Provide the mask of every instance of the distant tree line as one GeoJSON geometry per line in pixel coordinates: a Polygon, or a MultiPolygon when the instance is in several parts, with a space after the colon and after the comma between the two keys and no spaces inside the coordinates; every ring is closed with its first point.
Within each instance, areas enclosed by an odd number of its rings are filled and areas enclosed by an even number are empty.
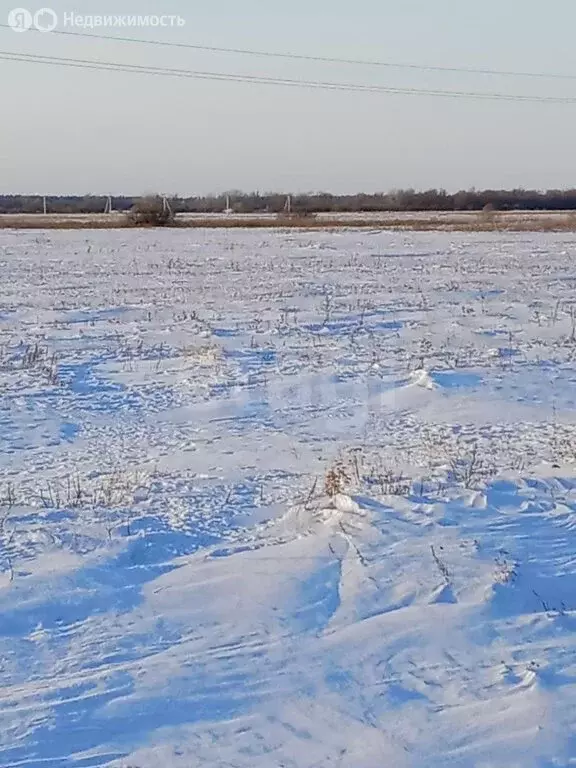
{"type": "MultiPolygon", "coordinates": [[[[509,190],[479,190],[473,189],[451,193],[441,189],[419,191],[407,189],[373,194],[335,195],[323,192],[291,196],[293,210],[305,213],[335,212],[474,211],[486,209],[504,211],[541,210],[576,210],[576,189],[543,191],[519,189],[509,190]]],[[[229,198],[231,208],[238,213],[281,213],[285,207],[287,194],[233,191],[227,194],[190,197],[169,196],[170,209],[176,213],[217,213],[225,210],[229,198]]],[[[107,197],[87,195],[83,196],[50,196],[46,198],[48,212],[59,214],[102,213],[106,210],[107,197]]],[[[42,196],[18,195],[2,195],[0,199],[0,213],[6,214],[29,213],[43,213],[43,203],[42,196]]],[[[140,198],[121,196],[112,198],[113,211],[126,212],[131,211],[140,198]]]]}

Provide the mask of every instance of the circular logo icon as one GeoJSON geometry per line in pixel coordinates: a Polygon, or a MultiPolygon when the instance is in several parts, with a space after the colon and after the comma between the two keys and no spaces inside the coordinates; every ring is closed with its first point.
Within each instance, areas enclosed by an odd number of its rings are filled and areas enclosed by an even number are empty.
{"type": "Polygon", "coordinates": [[[34,14],[33,22],[36,29],[42,32],[51,32],[58,26],[58,17],[54,10],[47,8],[42,8],[34,14]]]}
{"type": "Polygon", "coordinates": [[[27,9],[21,8],[15,8],[8,15],[8,24],[15,32],[24,32],[30,29],[33,23],[33,16],[27,9]]]}

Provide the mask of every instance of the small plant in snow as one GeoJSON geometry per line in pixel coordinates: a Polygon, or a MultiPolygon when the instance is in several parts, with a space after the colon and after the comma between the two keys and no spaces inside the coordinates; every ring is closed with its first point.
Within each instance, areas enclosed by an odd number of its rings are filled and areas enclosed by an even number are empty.
{"type": "Polygon", "coordinates": [[[328,293],[326,293],[323,300],[322,305],[322,309],[324,313],[324,317],[323,324],[325,325],[330,322],[334,306],[333,300],[332,296],[328,293]]]}
{"type": "Polygon", "coordinates": [[[6,485],[4,497],[1,502],[1,504],[6,506],[9,511],[16,503],[16,492],[14,486],[10,481],[6,485]]]}
{"type": "Polygon", "coordinates": [[[507,560],[504,553],[501,553],[496,559],[495,563],[496,565],[494,577],[495,583],[503,585],[513,583],[516,579],[518,574],[517,571],[518,564],[507,560]]]}
{"type": "Polygon", "coordinates": [[[350,478],[342,461],[337,461],[326,473],[324,486],[326,495],[332,498],[335,496],[344,492],[346,485],[350,483],[350,478]]]}
{"type": "Polygon", "coordinates": [[[404,476],[402,472],[397,473],[390,467],[386,467],[381,464],[372,468],[367,478],[370,485],[376,485],[380,488],[382,495],[404,496],[409,493],[411,485],[409,479],[404,476]]]}
{"type": "Polygon", "coordinates": [[[451,457],[450,462],[451,479],[467,488],[472,488],[480,482],[487,479],[494,473],[494,469],[479,452],[478,442],[475,439],[469,447],[461,446],[461,450],[456,455],[451,457]]]}
{"type": "Polygon", "coordinates": [[[449,570],[445,562],[440,558],[435,549],[433,545],[431,545],[431,550],[432,556],[437,567],[447,586],[451,584],[451,575],[449,570]]]}
{"type": "Polygon", "coordinates": [[[97,483],[81,477],[78,473],[67,476],[62,480],[49,480],[38,491],[37,497],[45,509],[73,509],[81,507],[120,508],[129,507],[133,504],[135,491],[143,487],[146,478],[143,473],[117,472],[99,475],[97,483]]]}
{"type": "Polygon", "coordinates": [[[14,526],[10,532],[7,527],[11,512],[12,507],[15,502],[15,498],[13,495],[13,487],[9,485],[8,498],[5,509],[0,509],[0,567],[3,560],[9,573],[10,582],[14,581],[15,574],[13,565],[16,554],[15,549],[13,545],[16,534],[16,529],[14,526]]]}

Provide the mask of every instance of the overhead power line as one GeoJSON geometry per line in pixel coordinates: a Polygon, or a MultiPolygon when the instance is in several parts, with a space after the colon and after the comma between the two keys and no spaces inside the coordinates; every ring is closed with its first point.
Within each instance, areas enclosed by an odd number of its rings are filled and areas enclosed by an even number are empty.
{"type": "Polygon", "coordinates": [[[46,56],[34,54],[17,54],[0,50],[0,59],[18,62],[104,71],[130,72],[134,73],[192,79],[272,85],[313,89],[389,94],[504,101],[529,102],[555,104],[576,104],[576,97],[553,97],[530,95],[409,88],[403,88],[365,84],[293,79],[191,70],[130,64],[115,62],[46,56]]]}
{"type": "MultiPolygon", "coordinates": [[[[378,60],[334,57],[305,54],[298,54],[290,52],[277,52],[238,48],[222,47],[172,41],[162,41],[85,32],[76,32],[56,29],[49,33],[67,36],[156,46],[160,47],[185,49],[215,53],[221,53],[257,57],[273,58],[325,63],[410,70],[431,72],[469,74],[520,78],[545,79],[576,80],[576,74],[532,72],[458,66],[445,66],[409,63],[402,63],[378,60]]],[[[0,24],[1,28],[12,29],[8,24],[0,24]]],[[[41,31],[32,27],[29,31],[34,32],[41,31]]]]}

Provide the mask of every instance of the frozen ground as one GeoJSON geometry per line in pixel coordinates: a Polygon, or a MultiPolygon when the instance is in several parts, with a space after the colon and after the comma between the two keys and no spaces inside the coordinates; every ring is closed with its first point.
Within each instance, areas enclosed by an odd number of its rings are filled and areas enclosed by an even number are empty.
{"type": "Polygon", "coordinates": [[[0,233],[0,766],[42,768],[104,766],[144,768],[444,768],[558,768],[576,764],[576,238],[568,235],[462,235],[366,232],[183,231],[0,233]]]}

